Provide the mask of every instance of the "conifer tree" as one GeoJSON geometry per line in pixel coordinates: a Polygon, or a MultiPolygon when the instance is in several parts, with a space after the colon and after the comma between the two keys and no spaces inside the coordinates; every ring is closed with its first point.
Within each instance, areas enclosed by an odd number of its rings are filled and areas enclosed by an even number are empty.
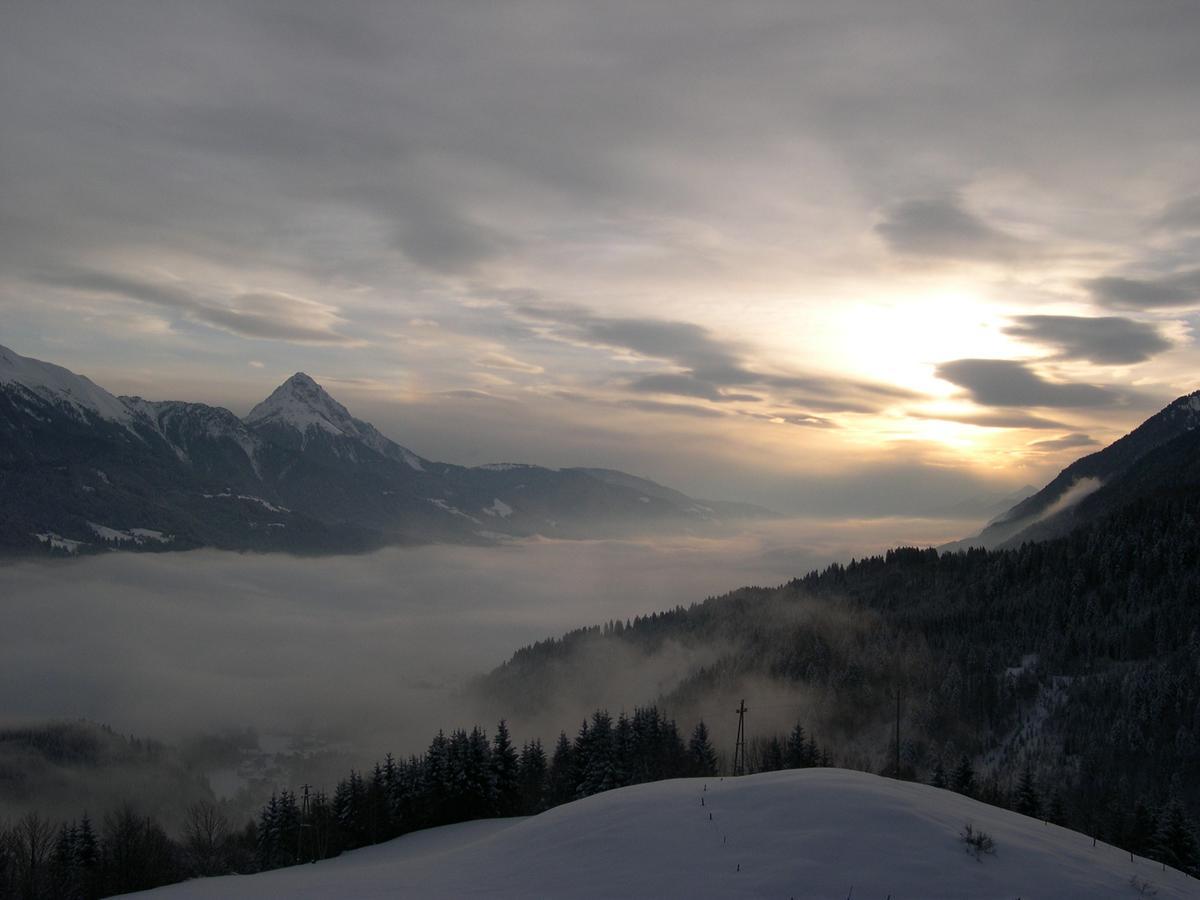
{"type": "Polygon", "coordinates": [[[1156,841],[1158,858],[1170,865],[1188,872],[1195,871],[1200,860],[1197,853],[1197,842],[1183,807],[1177,799],[1171,798],[1160,814],[1156,841]]]}
{"type": "Polygon", "coordinates": [[[612,717],[604,710],[598,710],[593,714],[586,747],[586,762],[584,770],[584,779],[579,789],[581,796],[587,796],[617,787],[616,770],[614,757],[612,717]]]}
{"type": "Polygon", "coordinates": [[[1148,857],[1155,851],[1158,826],[1157,818],[1152,808],[1140,798],[1135,805],[1130,830],[1126,840],[1129,850],[1135,854],[1148,857]]]}
{"type": "Polygon", "coordinates": [[[715,776],[717,772],[717,757],[709,739],[709,732],[702,719],[696,726],[689,742],[688,755],[690,774],[694,776],[715,776]]]}
{"type": "Polygon", "coordinates": [[[576,765],[574,757],[574,748],[564,732],[560,732],[551,761],[548,782],[548,803],[553,806],[568,802],[574,798],[576,786],[575,777],[576,765]]]}
{"type": "Polygon", "coordinates": [[[952,776],[952,787],[956,792],[970,796],[974,795],[976,791],[976,775],[970,759],[967,755],[963,754],[952,776]]]}
{"type": "Polygon", "coordinates": [[[439,730],[437,734],[432,740],[425,756],[423,770],[426,787],[424,794],[425,802],[421,820],[430,825],[445,824],[448,820],[446,816],[452,797],[452,781],[449,740],[443,731],[439,730]]]}
{"type": "Polygon", "coordinates": [[[616,786],[625,786],[634,783],[634,772],[633,747],[634,743],[632,723],[623,710],[619,716],[613,731],[613,746],[614,778],[616,786]]]}
{"type": "Polygon", "coordinates": [[[1038,817],[1041,813],[1042,805],[1040,797],[1037,791],[1032,762],[1027,760],[1021,774],[1015,798],[1015,810],[1030,817],[1038,817]]]}
{"type": "Polygon", "coordinates": [[[279,865],[277,849],[278,841],[277,823],[278,817],[278,796],[273,793],[270,799],[264,806],[260,812],[256,835],[257,843],[257,852],[259,869],[263,871],[275,868],[279,865]]]}
{"type": "Polygon", "coordinates": [[[530,815],[537,814],[545,809],[548,789],[548,773],[546,756],[540,739],[535,739],[524,746],[519,761],[519,772],[518,776],[521,803],[520,809],[523,814],[530,815]]]}
{"type": "Polygon", "coordinates": [[[520,814],[522,803],[522,786],[519,775],[519,755],[513,746],[506,722],[502,719],[498,725],[491,751],[491,770],[494,789],[496,815],[511,816],[520,814]]]}
{"type": "Polygon", "coordinates": [[[802,768],[810,765],[809,748],[804,729],[801,723],[797,722],[788,738],[785,751],[785,764],[787,768],[802,768]]]}

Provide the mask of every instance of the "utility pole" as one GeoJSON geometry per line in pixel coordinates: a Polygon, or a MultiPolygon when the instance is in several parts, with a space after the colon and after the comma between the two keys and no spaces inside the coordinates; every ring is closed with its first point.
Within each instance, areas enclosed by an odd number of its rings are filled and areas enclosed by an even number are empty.
{"type": "Polygon", "coordinates": [[[735,748],[733,775],[744,775],[746,768],[746,755],[744,721],[744,716],[747,711],[744,699],[742,699],[738,709],[734,712],[738,713],[738,727],[735,748]]]}
{"type": "Polygon", "coordinates": [[[302,840],[304,829],[312,827],[308,820],[309,818],[309,793],[311,786],[307,783],[302,786],[302,802],[300,822],[297,832],[297,862],[303,861],[302,850],[302,840]]]}

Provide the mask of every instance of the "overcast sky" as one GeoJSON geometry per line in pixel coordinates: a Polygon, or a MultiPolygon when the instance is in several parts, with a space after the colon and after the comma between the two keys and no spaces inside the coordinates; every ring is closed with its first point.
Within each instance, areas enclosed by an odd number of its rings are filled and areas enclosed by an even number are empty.
{"type": "Polygon", "coordinates": [[[1192,0],[1031,0],[1027,2],[486,2],[8,2],[0,17],[0,344],[83,372],[116,392],[221,403],[242,413],[294,370],[307,370],[362,417],[425,456],[467,463],[502,460],[619,466],[703,495],[755,500],[796,512],[893,512],[1044,478],[1079,454],[1115,438],[1173,397],[1199,387],[1192,336],[1200,301],[1200,6],[1192,0]]]}

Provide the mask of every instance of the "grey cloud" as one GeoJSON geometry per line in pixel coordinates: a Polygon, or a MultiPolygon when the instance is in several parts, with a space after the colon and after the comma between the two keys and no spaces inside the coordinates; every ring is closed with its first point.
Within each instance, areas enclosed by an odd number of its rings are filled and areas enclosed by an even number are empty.
{"type": "Polygon", "coordinates": [[[502,402],[511,402],[504,398],[483,391],[471,389],[454,389],[436,393],[439,396],[471,401],[502,402]]]}
{"type": "Polygon", "coordinates": [[[608,318],[594,315],[576,307],[535,306],[526,304],[515,307],[517,314],[566,327],[566,334],[576,340],[614,348],[630,350],[644,356],[671,361],[693,370],[706,380],[734,384],[750,383],[759,377],[741,367],[740,356],[745,350],[735,342],[723,342],[702,326],[688,322],[643,318],[608,318]]]}
{"type": "Polygon", "coordinates": [[[648,400],[636,400],[631,399],[619,401],[617,405],[623,407],[647,412],[689,416],[699,418],[720,418],[725,417],[725,413],[712,408],[690,404],[672,403],[648,400]]]}
{"type": "Polygon", "coordinates": [[[987,428],[1056,429],[1067,427],[1063,423],[1030,414],[1012,411],[993,413],[988,412],[967,414],[930,413],[919,411],[907,411],[906,415],[914,418],[953,422],[987,428]]]}
{"type": "Polygon", "coordinates": [[[467,273],[504,250],[513,250],[515,241],[472,219],[465,210],[455,208],[443,198],[427,195],[422,191],[411,190],[400,195],[369,201],[383,216],[392,221],[397,247],[413,261],[434,271],[449,274],[467,273]]]}
{"type": "Polygon", "coordinates": [[[865,395],[892,400],[911,399],[921,397],[918,393],[908,389],[886,384],[826,376],[769,376],[769,383],[781,387],[806,391],[817,394],[845,391],[852,391],[865,395]]]}
{"type": "Polygon", "coordinates": [[[1030,449],[1039,452],[1052,452],[1083,447],[1098,445],[1098,441],[1083,433],[1073,433],[1059,438],[1039,441],[1030,444],[1030,449]]]}
{"type": "Polygon", "coordinates": [[[661,413],[709,419],[725,418],[730,414],[725,411],[717,408],[688,403],[667,402],[655,400],[639,399],[616,399],[568,390],[555,390],[552,395],[562,400],[574,403],[581,403],[612,408],[629,409],[652,413],[661,413]]]}
{"type": "Polygon", "coordinates": [[[744,410],[738,413],[747,417],[779,424],[785,424],[809,428],[838,428],[837,423],[822,417],[806,413],[793,411],[769,413],[761,413],[744,410]]]}
{"type": "MultiPolygon", "coordinates": [[[[365,289],[341,311],[360,335],[426,296],[468,277],[490,287],[586,284],[572,300],[600,303],[614,272],[614,297],[652,261],[755,264],[760,248],[785,248],[798,273],[843,258],[838,223],[861,224],[863,208],[884,211],[879,235],[899,252],[1005,259],[1014,237],[944,193],[948,184],[995,191],[1010,183],[1045,198],[1029,211],[1063,210],[1057,225],[1084,241],[1106,246],[1112,232],[1071,211],[1096,199],[1095,180],[1144,159],[1147,177],[1114,189],[1114,204],[1177,192],[1163,161],[1194,140],[1200,116],[1200,13],[1192,3],[1167,4],[1140,18],[1124,0],[1069,1],[1050,16],[1031,3],[915,2],[900,16],[880,15],[880,3],[698,3],[682,18],[676,3],[495,2],[463,11],[443,2],[350,3],[15,2],[6,4],[0,39],[0,172],[0,268],[9,276],[34,268],[62,271],[80,262],[118,270],[118,261],[191,260],[232,284],[266,268],[313,280],[303,295],[316,297],[331,276],[365,289]],[[580,245],[597,233],[649,252],[630,260],[580,245]],[[832,252],[817,266],[806,248],[824,246],[828,221],[832,252]]],[[[659,358],[717,387],[780,392],[770,400],[830,412],[879,410],[890,398],[843,384],[809,390],[766,377],[752,354],[712,333],[709,342],[659,358]]],[[[219,310],[190,312],[248,332],[272,328],[273,308],[256,317],[219,310]]],[[[482,315],[462,327],[506,328],[508,317],[482,315]]],[[[35,310],[33,299],[4,300],[5,312],[35,310]]],[[[414,364],[404,348],[388,347],[390,365],[414,364]]],[[[640,332],[630,342],[646,348],[663,336],[640,332]]]]}
{"type": "Polygon", "coordinates": [[[836,412],[866,414],[878,412],[878,406],[871,404],[848,399],[798,396],[790,399],[795,406],[826,412],[836,412]]]}
{"type": "Polygon", "coordinates": [[[731,402],[735,401],[756,402],[763,399],[755,395],[738,393],[726,393],[720,390],[712,383],[693,375],[661,373],[642,376],[632,381],[629,385],[630,389],[639,392],[670,394],[700,398],[715,402],[731,402]]]}
{"type": "Polygon", "coordinates": [[[1178,199],[1167,206],[1158,218],[1156,224],[1166,229],[1186,232],[1200,231],[1200,193],[1178,199]]]}
{"type": "Polygon", "coordinates": [[[544,367],[500,353],[488,352],[473,360],[474,364],[486,368],[516,372],[533,375],[544,373],[544,367]]]}
{"type": "Polygon", "coordinates": [[[875,412],[895,401],[921,399],[916,392],[890,385],[824,375],[785,375],[756,371],[744,361],[750,351],[737,342],[720,340],[708,329],[693,323],[650,319],[600,317],[578,308],[531,305],[523,302],[514,307],[516,314],[557,326],[567,339],[589,344],[632,351],[640,355],[669,361],[689,371],[678,373],[652,373],[638,377],[627,383],[630,390],[704,399],[713,402],[759,402],[764,399],[756,394],[728,392],[729,387],[802,392],[793,398],[795,405],[830,412],[875,412]]]}
{"type": "Polygon", "coordinates": [[[936,369],[936,376],[964,388],[975,402],[985,406],[1084,408],[1126,404],[1131,399],[1128,393],[1108,387],[1081,383],[1057,383],[1043,379],[1022,362],[996,359],[961,359],[940,364],[936,369]]]}
{"type": "Polygon", "coordinates": [[[1030,251],[1025,242],[994,227],[964,207],[958,198],[910,199],[890,209],[875,229],[894,251],[901,254],[925,257],[976,260],[1008,260],[1030,251]]]}
{"type": "MultiPolygon", "coordinates": [[[[70,259],[107,246],[192,248],[217,261],[236,262],[272,251],[315,269],[349,265],[323,248],[348,213],[363,213],[391,227],[391,247],[437,273],[459,274],[529,241],[521,214],[541,200],[630,222],[644,212],[695,220],[721,195],[709,186],[726,159],[746,159],[772,178],[771,151],[793,148],[798,135],[829,153],[872,205],[898,195],[919,197],[892,210],[880,231],[903,252],[992,256],[1012,248],[1011,238],[949,200],[926,199],[929,183],[964,183],[979,169],[1003,172],[1025,165],[1047,181],[1083,151],[1138,158],[1195,116],[1197,15],[1180,4],[1131,29],[1122,3],[1101,0],[1051,18],[1032,14],[1022,2],[1000,11],[973,4],[916,3],[904,17],[879,17],[877,4],[699,4],[682,23],[674,3],[494,3],[465,16],[446,4],[127,3],[101,11],[92,4],[9,3],[3,41],[6,186],[16,186],[0,213],[0,252],[19,262],[18,249],[70,259]],[[1130,126],[1113,141],[1113,102],[1130,126]],[[1004,47],[1023,46],[1022,67],[1013,67],[1004,47]],[[277,225],[318,213],[283,236],[277,225]],[[913,53],[878,53],[877,45],[914,47],[913,53]],[[1030,80],[1039,85],[1039,104],[1027,101],[1030,80]],[[692,184],[674,176],[695,167],[692,184]]],[[[385,252],[355,225],[365,268],[385,252]]]]}
{"type": "Polygon", "coordinates": [[[1189,269],[1165,276],[1138,278],[1118,276],[1108,276],[1087,280],[1084,284],[1097,302],[1104,306],[1129,309],[1187,307],[1200,306],[1200,269],[1189,269]]]}
{"type": "Polygon", "coordinates": [[[1008,335],[1058,348],[1060,358],[1086,360],[1099,364],[1130,364],[1144,361],[1172,346],[1154,325],[1120,317],[1085,317],[1038,315],[1017,316],[1014,323],[1003,330],[1008,335]]]}
{"type": "Polygon", "coordinates": [[[337,332],[334,327],[340,320],[329,307],[305,299],[274,292],[258,292],[239,294],[222,303],[204,298],[179,285],[153,282],[109,273],[90,271],[75,271],[70,273],[47,274],[41,279],[44,283],[89,293],[114,294],[175,311],[192,320],[245,337],[306,343],[341,344],[353,343],[352,339],[337,332]]]}
{"type": "Polygon", "coordinates": [[[826,376],[793,377],[783,376],[770,376],[765,379],[766,384],[783,389],[801,391],[801,395],[793,396],[791,400],[796,406],[823,411],[866,414],[875,413],[899,401],[924,399],[919,393],[892,385],[826,376]]]}

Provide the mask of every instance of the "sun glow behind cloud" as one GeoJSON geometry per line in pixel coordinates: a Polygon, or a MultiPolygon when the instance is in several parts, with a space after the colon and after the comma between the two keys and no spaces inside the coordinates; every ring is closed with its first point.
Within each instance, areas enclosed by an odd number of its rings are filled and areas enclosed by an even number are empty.
{"type": "Polygon", "coordinates": [[[1107,0],[1038,23],[1018,6],[915,3],[903,17],[881,16],[873,4],[700,4],[684,24],[671,4],[534,3],[492,3],[466,19],[431,3],[277,12],[268,4],[205,5],[184,21],[159,5],[111,12],[57,4],[15,4],[0,40],[5,66],[3,169],[12,188],[0,202],[0,337],[18,351],[68,364],[119,391],[248,407],[298,368],[323,374],[350,405],[426,456],[464,463],[506,458],[623,466],[700,493],[771,502],[805,478],[856,469],[865,483],[895,464],[936,469],[947,493],[980,491],[983,480],[1039,481],[1094,441],[1118,436],[1172,397],[1194,388],[1200,184],[1189,161],[1200,151],[1199,15],[1181,8],[1129,30],[1125,3],[1107,0]]]}

